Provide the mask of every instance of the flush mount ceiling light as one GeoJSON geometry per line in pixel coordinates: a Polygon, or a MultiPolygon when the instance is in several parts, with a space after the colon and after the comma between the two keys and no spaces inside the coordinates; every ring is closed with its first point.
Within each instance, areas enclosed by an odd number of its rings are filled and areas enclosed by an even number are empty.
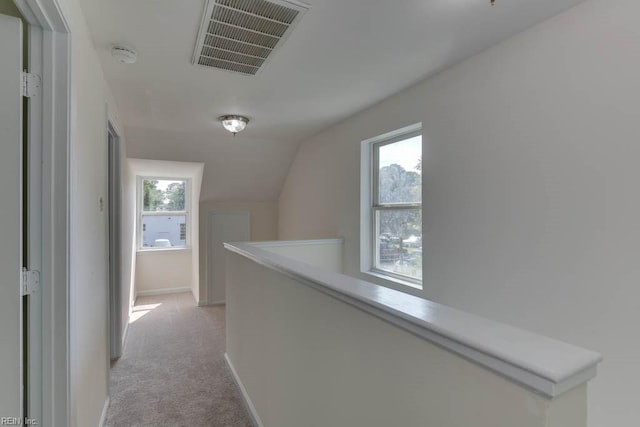
{"type": "Polygon", "coordinates": [[[244,129],[249,121],[247,117],[239,115],[223,115],[217,119],[222,123],[223,127],[234,135],[244,129]]]}

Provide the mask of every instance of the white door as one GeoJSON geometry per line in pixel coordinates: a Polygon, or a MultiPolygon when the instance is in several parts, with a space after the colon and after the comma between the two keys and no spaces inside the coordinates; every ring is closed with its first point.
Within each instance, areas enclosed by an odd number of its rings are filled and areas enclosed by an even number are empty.
{"type": "Polygon", "coordinates": [[[21,81],[22,46],[22,24],[19,18],[0,15],[0,204],[0,380],[0,417],[12,417],[21,418],[23,413],[22,394],[22,300],[20,289],[20,272],[22,265],[22,104],[21,81]]]}
{"type": "Polygon", "coordinates": [[[209,214],[207,243],[208,247],[208,304],[221,303],[225,301],[226,287],[225,258],[225,250],[223,244],[226,242],[238,242],[250,240],[250,213],[245,211],[222,211],[218,212],[212,212],[209,214]]]}

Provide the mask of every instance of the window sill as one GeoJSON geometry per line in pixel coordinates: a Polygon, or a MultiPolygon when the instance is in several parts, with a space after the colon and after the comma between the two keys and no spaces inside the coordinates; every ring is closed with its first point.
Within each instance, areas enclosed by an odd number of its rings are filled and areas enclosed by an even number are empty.
{"type": "Polygon", "coordinates": [[[137,254],[140,255],[163,254],[171,254],[178,253],[191,252],[191,247],[185,247],[183,248],[149,248],[137,249],[137,254]]]}
{"type": "Polygon", "coordinates": [[[380,271],[376,270],[370,270],[361,272],[366,275],[371,276],[375,278],[390,282],[396,285],[404,286],[419,290],[423,289],[422,283],[418,283],[407,280],[403,280],[394,276],[388,275],[380,271]]]}

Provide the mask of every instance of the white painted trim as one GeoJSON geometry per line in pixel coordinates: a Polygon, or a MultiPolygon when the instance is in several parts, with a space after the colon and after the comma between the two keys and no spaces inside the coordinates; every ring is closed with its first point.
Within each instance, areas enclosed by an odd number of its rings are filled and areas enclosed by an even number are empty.
{"type": "Polygon", "coordinates": [[[30,55],[41,55],[39,63],[42,80],[40,96],[33,98],[34,102],[39,104],[41,119],[39,124],[42,150],[42,181],[49,184],[42,187],[41,200],[42,221],[41,293],[41,387],[41,401],[32,398],[29,417],[47,421],[47,425],[71,425],[71,411],[73,399],[70,372],[70,297],[70,223],[69,182],[70,172],[69,163],[71,122],[70,117],[71,28],[64,9],[58,0],[14,0],[17,6],[32,28],[37,27],[41,29],[37,40],[31,40],[32,46],[41,52],[30,51],[30,55]]]}
{"type": "Polygon", "coordinates": [[[136,249],[138,253],[151,250],[160,251],[166,250],[168,251],[173,249],[144,248],[143,243],[143,228],[142,220],[143,216],[183,216],[186,218],[185,243],[185,247],[176,247],[175,249],[190,249],[192,244],[192,198],[197,200],[197,196],[194,192],[192,187],[193,183],[193,177],[180,174],[167,176],[163,175],[136,173],[136,208],[137,232],[136,249]],[[185,193],[184,210],[180,211],[144,211],[143,200],[144,196],[143,191],[143,181],[148,180],[185,181],[185,193]]]}
{"type": "Polygon", "coordinates": [[[378,270],[371,270],[363,272],[364,275],[373,278],[380,280],[384,282],[389,283],[389,285],[397,284],[418,290],[422,290],[423,289],[421,284],[416,283],[402,280],[402,279],[391,276],[382,272],[378,272],[378,270]]]}
{"type": "Polygon", "coordinates": [[[0,216],[2,223],[3,245],[8,245],[7,249],[1,249],[4,257],[0,258],[0,268],[2,275],[3,306],[10,300],[10,313],[2,319],[11,322],[2,324],[2,353],[1,357],[3,386],[0,390],[0,412],[7,414],[13,413],[16,418],[23,420],[25,403],[23,389],[27,384],[23,375],[25,364],[25,357],[28,341],[24,339],[24,332],[27,325],[24,321],[24,310],[22,293],[18,286],[21,276],[20,270],[27,259],[24,255],[24,239],[28,221],[24,221],[24,197],[27,193],[27,180],[23,179],[25,170],[22,159],[28,156],[24,146],[24,126],[28,121],[28,116],[23,113],[24,98],[22,94],[20,73],[23,69],[25,40],[24,35],[25,25],[20,17],[0,15],[0,27],[2,31],[2,49],[3,55],[1,68],[3,97],[0,108],[2,126],[1,135],[2,153],[8,161],[2,161],[6,167],[0,173],[8,183],[3,189],[3,207],[0,216]],[[3,374],[8,370],[15,372],[5,379],[3,374]]]}
{"type": "Polygon", "coordinates": [[[136,251],[137,255],[143,256],[156,255],[166,255],[178,253],[191,253],[192,248],[188,248],[184,247],[185,248],[172,248],[160,249],[156,248],[154,249],[137,249],[136,251]]]}
{"type": "MultiPolygon", "coordinates": [[[[70,259],[71,252],[70,241],[70,150],[71,128],[71,38],[69,34],[64,34],[62,28],[57,28],[52,32],[45,32],[45,75],[51,75],[47,78],[43,77],[43,89],[47,82],[50,86],[42,117],[52,122],[45,124],[45,130],[49,135],[43,179],[52,184],[44,191],[43,200],[50,205],[43,208],[43,217],[50,219],[43,225],[43,248],[48,248],[51,252],[43,262],[43,271],[48,271],[47,283],[41,280],[42,287],[48,286],[48,290],[43,292],[43,324],[50,325],[50,343],[44,336],[43,359],[50,361],[43,370],[43,419],[50,420],[51,425],[70,425],[72,418],[73,397],[71,378],[71,332],[70,328],[71,296],[71,272],[73,268],[70,259]]],[[[58,6],[58,13],[63,23],[65,20],[58,6]]]]}
{"type": "Polygon", "coordinates": [[[129,324],[130,316],[128,316],[127,322],[124,327],[123,331],[122,336],[121,348],[123,349],[123,353],[125,347],[129,324]]]}
{"type": "Polygon", "coordinates": [[[122,244],[121,240],[122,228],[122,221],[121,217],[122,209],[122,183],[121,144],[122,136],[113,120],[107,103],[106,133],[106,145],[108,153],[107,160],[108,177],[107,214],[107,225],[106,234],[108,238],[108,245],[107,250],[109,254],[107,280],[109,288],[109,300],[107,306],[107,316],[109,328],[109,354],[107,366],[109,372],[111,360],[119,359],[122,353],[122,339],[121,335],[122,327],[122,308],[121,304],[122,284],[122,269],[121,260],[122,244]],[[109,136],[112,136],[112,144],[109,144],[109,136]]]}
{"type": "Polygon", "coordinates": [[[226,305],[226,300],[224,300],[214,301],[210,303],[205,300],[200,300],[202,301],[198,301],[198,306],[217,306],[226,305]]]}
{"type": "MultiPolygon", "coordinates": [[[[29,204],[28,211],[28,269],[42,272],[43,258],[43,219],[42,215],[43,195],[43,170],[41,166],[43,162],[43,101],[36,98],[30,98],[28,117],[29,170],[28,195],[29,204]]],[[[42,420],[43,358],[43,297],[42,292],[36,292],[28,297],[28,328],[27,332],[28,340],[28,412],[25,416],[33,419],[42,420]]],[[[40,26],[29,25],[29,72],[41,76],[43,72],[43,30],[40,26]]]]}
{"type": "Polygon", "coordinates": [[[360,172],[361,172],[360,183],[360,271],[365,272],[369,271],[373,265],[373,255],[372,251],[373,243],[372,234],[373,224],[371,211],[373,196],[371,187],[373,158],[371,147],[371,143],[364,140],[361,144],[361,163],[360,172]]]}
{"type": "Polygon", "coordinates": [[[105,426],[106,421],[107,413],[110,403],[110,398],[108,395],[107,397],[104,404],[99,423],[99,426],[101,427],[105,426]]]}
{"type": "Polygon", "coordinates": [[[362,141],[362,144],[368,144],[369,146],[380,142],[393,140],[397,138],[404,137],[405,135],[421,131],[422,129],[422,124],[423,123],[419,122],[379,135],[362,141]]]}
{"type": "Polygon", "coordinates": [[[332,245],[344,245],[344,238],[337,238],[335,239],[326,239],[304,240],[271,241],[267,241],[251,242],[252,245],[256,247],[277,247],[300,246],[309,246],[332,245]]]}
{"type": "Polygon", "coordinates": [[[257,411],[251,400],[249,395],[240,378],[236,370],[227,353],[225,351],[224,358],[226,363],[231,373],[234,380],[240,391],[245,405],[250,415],[255,426],[260,427],[265,427],[261,420],[257,411]]]}
{"type": "Polygon", "coordinates": [[[179,293],[188,292],[192,293],[192,287],[178,287],[176,288],[169,288],[156,290],[138,291],[136,293],[136,297],[147,296],[162,295],[166,294],[179,293]]]}
{"type": "Polygon", "coordinates": [[[420,122],[367,139],[361,142],[360,193],[360,272],[376,279],[380,283],[385,286],[412,294],[416,294],[423,289],[423,280],[413,280],[407,276],[406,280],[392,273],[387,274],[383,271],[375,269],[374,256],[375,249],[374,244],[375,225],[373,209],[377,184],[375,179],[373,146],[381,143],[390,144],[422,132],[422,123],[420,122]]]}
{"type": "Polygon", "coordinates": [[[118,138],[122,139],[124,134],[122,127],[115,114],[111,106],[107,102],[107,120],[114,132],[117,136],[118,138]]]}
{"type": "Polygon", "coordinates": [[[553,398],[595,377],[597,364],[603,359],[600,354],[527,331],[458,310],[421,298],[294,260],[259,248],[250,243],[225,244],[226,249],[242,256],[395,325],[533,390],[538,393],[553,398]]]}

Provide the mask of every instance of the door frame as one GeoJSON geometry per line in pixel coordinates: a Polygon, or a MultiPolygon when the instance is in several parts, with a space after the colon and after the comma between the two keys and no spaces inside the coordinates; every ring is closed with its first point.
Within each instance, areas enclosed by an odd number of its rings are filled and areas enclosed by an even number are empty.
{"type": "Polygon", "coordinates": [[[72,425],[71,410],[74,399],[70,373],[72,337],[69,309],[72,302],[70,288],[70,202],[71,108],[71,28],[64,9],[57,0],[13,0],[29,25],[29,72],[39,75],[42,79],[40,92],[29,103],[28,123],[29,209],[28,219],[29,269],[40,271],[40,289],[29,297],[29,357],[28,362],[29,412],[24,416],[41,420],[40,425],[62,426],[72,425]]]}
{"type": "Polygon", "coordinates": [[[0,328],[1,344],[0,359],[2,363],[0,376],[3,383],[0,390],[0,411],[3,417],[11,416],[20,419],[25,416],[27,369],[26,356],[27,346],[25,317],[27,310],[20,282],[22,278],[21,270],[27,263],[25,235],[26,225],[26,211],[26,154],[25,139],[27,134],[24,130],[27,116],[24,111],[25,102],[21,88],[22,83],[21,72],[24,66],[25,40],[24,34],[28,27],[20,15],[13,10],[7,10],[8,14],[0,14],[1,45],[2,57],[0,91],[0,115],[0,144],[2,144],[2,159],[0,167],[4,179],[7,183],[2,190],[3,203],[0,214],[2,221],[2,249],[0,249],[0,294],[0,328]]]}
{"type": "Polygon", "coordinates": [[[115,121],[108,113],[107,126],[108,172],[108,247],[109,261],[108,265],[109,303],[108,312],[109,334],[109,361],[117,359],[121,356],[123,344],[122,335],[122,324],[121,301],[122,290],[121,263],[121,186],[121,133],[115,121]]]}

